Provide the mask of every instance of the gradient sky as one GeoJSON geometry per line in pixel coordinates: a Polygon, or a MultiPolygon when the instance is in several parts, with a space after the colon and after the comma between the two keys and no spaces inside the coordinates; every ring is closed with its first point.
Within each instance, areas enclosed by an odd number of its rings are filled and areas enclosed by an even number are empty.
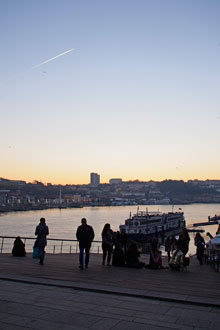
{"type": "Polygon", "coordinates": [[[0,56],[0,155],[0,177],[58,183],[89,183],[89,172],[99,172],[102,182],[107,182],[111,178],[150,180],[207,178],[220,179],[220,1],[216,0],[150,0],[92,0],[18,0],[1,0],[0,5],[1,51],[0,56]],[[72,48],[76,50],[37,68],[32,67],[72,48]]]}

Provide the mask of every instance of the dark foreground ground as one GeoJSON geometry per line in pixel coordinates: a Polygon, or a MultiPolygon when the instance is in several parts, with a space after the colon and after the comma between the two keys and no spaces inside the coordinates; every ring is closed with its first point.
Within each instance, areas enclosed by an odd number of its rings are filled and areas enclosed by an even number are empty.
{"type": "Polygon", "coordinates": [[[89,269],[81,272],[78,268],[78,255],[74,254],[51,255],[47,255],[45,259],[45,265],[41,266],[36,261],[32,259],[30,254],[24,258],[16,258],[2,253],[0,256],[0,278],[17,278],[24,277],[31,281],[40,280],[46,283],[50,280],[58,280],[62,283],[74,287],[78,287],[109,291],[113,292],[132,293],[132,294],[157,297],[202,303],[212,304],[220,306],[220,275],[207,265],[199,266],[196,259],[192,258],[188,272],[172,272],[169,270],[159,270],[137,269],[110,267],[103,267],[101,264],[101,255],[93,254],[90,261],[89,269]]]}
{"type": "Polygon", "coordinates": [[[89,269],[85,271],[78,270],[78,255],[46,255],[45,266],[41,266],[32,259],[30,254],[24,258],[14,258],[3,253],[0,257],[0,329],[18,329],[22,328],[41,329],[146,329],[218,329],[220,322],[220,273],[216,273],[208,266],[199,266],[194,258],[188,272],[175,273],[168,270],[154,270],[107,267],[101,266],[101,255],[92,255],[89,269]]]}

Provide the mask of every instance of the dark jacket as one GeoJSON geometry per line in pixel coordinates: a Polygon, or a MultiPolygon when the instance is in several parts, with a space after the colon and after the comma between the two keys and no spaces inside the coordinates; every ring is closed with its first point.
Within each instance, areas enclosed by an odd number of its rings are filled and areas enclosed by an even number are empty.
{"type": "Polygon", "coordinates": [[[140,253],[138,250],[136,245],[132,244],[127,250],[126,261],[127,265],[134,265],[139,263],[139,259],[140,253]]]}
{"type": "Polygon", "coordinates": [[[203,237],[201,236],[196,236],[194,240],[194,243],[197,248],[197,250],[204,250],[205,248],[205,242],[203,237]]]}
{"type": "Polygon", "coordinates": [[[18,257],[22,257],[26,255],[25,246],[25,245],[20,238],[16,238],[14,242],[14,245],[12,251],[12,255],[18,257]]]}
{"type": "Polygon", "coordinates": [[[86,244],[85,245],[89,244],[93,241],[94,237],[95,237],[93,228],[89,225],[85,224],[82,224],[77,228],[76,237],[78,241],[82,244],[86,244]]]}
{"type": "Polygon", "coordinates": [[[37,234],[37,238],[35,242],[34,247],[39,247],[44,248],[47,244],[46,236],[49,235],[49,230],[47,225],[45,224],[40,223],[36,228],[35,233],[36,236],[37,234]]]}
{"type": "Polygon", "coordinates": [[[110,229],[106,230],[103,234],[102,232],[102,243],[106,245],[112,246],[114,242],[114,234],[112,230],[110,229]]]}
{"type": "Polygon", "coordinates": [[[189,245],[190,239],[188,232],[185,230],[184,232],[180,233],[179,238],[177,242],[177,246],[179,250],[181,250],[184,255],[186,255],[189,249],[189,245]]]}

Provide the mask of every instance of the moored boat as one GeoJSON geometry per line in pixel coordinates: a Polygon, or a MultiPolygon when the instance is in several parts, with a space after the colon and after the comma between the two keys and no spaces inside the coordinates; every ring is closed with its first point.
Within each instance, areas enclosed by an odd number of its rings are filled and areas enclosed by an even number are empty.
{"type": "Polygon", "coordinates": [[[138,241],[142,241],[150,238],[154,236],[163,238],[170,235],[178,235],[182,229],[185,225],[184,212],[173,212],[163,213],[159,212],[137,211],[137,213],[132,216],[131,213],[129,218],[125,220],[125,224],[119,226],[120,232],[124,231],[127,234],[129,238],[138,241]]]}
{"type": "Polygon", "coordinates": [[[213,221],[217,221],[220,220],[220,215],[215,215],[212,217],[209,216],[208,219],[209,222],[213,221]]]}

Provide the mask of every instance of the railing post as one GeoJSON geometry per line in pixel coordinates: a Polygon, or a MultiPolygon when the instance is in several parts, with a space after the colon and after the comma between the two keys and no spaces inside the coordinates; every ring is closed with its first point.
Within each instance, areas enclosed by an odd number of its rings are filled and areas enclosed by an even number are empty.
{"type": "Polygon", "coordinates": [[[61,242],[61,248],[60,252],[62,255],[63,242],[62,240],[61,242]]]}
{"type": "Polygon", "coordinates": [[[4,237],[2,237],[1,250],[1,254],[3,250],[4,238],[4,237]]]}

